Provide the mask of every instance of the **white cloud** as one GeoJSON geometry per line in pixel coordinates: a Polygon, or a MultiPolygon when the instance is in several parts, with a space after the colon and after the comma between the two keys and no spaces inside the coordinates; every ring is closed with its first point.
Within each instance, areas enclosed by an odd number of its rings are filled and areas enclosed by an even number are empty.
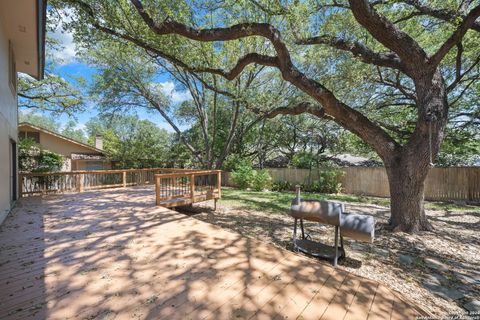
{"type": "Polygon", "coordinates": [[[75,129],[80,130],[86,131],[84,130],[86,130],[86,126],[85,123],[80,123],[80,122],[76,125],[75,129]]]}
{"type": "Polygon", "coordinates": [[[180,91],[176,90],[175,88],[175,84],[171,81],[168,81],[157,84],[160,86],[162,93],[166,95],[171,101],[174,104],[183,103],[181,102],[187,101],[192,99],[192,97],[189,91],[188,90],[180,91]]]}
{"type": "Polygon", "coordinates": [[[60,60],[60,64],[68,64],[74,62],[76,58],[76,46],[73,40],[73,35],[71,32],[63,30],[64,23],[71,21],[73,12],[69,10],[64,10],[66,11],[60,12],[62,19],[58,24],[54,32],[49,35],[59,41],[61,46],[61,47],[54,51],[53,54],[56,59],[60,60]]]}

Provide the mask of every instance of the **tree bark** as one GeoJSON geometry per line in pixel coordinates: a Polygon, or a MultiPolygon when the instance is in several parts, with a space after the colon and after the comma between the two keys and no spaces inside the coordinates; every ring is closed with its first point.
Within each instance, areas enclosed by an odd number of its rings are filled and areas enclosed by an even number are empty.
{"type": "Polygon", "coordinates": [[[391,198],[391,224],[394,230],[412,233],[420,231],[428,231],[433,229],[427,218],[424,208],[424,198],[425,180],[437,155],[444,137],[444,133],[447,122],[448,106],[445,82],[438,68],[433,74],[417,78],[416,85],[418,116],[417,125],[407,144],[396,148],[392,153],[383,155],[389,182],[391,198]]]}
{"type": "Polygon", "coordinates": [[[386,168],[389,182],[390,192],[390,204],[391,214],[390,223],[394,231],[401,231],[410,233],[414,233],[420,231],[428,231],[433,229],[428,221],[424,209],[424,192],[425,182],[429,169],[422,165],[420,169],[413,159],[404,159],[386,168]]]}

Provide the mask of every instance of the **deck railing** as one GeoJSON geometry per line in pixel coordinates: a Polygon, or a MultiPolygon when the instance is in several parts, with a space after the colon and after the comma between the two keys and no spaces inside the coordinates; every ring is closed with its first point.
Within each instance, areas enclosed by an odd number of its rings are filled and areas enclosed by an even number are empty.
{"type": "Polygon", "coordinates": [[[155,175],[156,197],[156,204],[168,207],[191,204],[197,202],[212,199],[217,199],[221,197],[221,170],[191,170],[193,171],[164,173],[155,175]]]}
{"type": "Polygon", "coordinates": [[[73,192],[82,192],[88,190],[131,186],[153,184],[155,180],[155,175],[161,173],[190,172],[191,169],[153,168],[145,169],[130,169],[108,170],[82,171],[60,172],[36,173],[23,173],[19,174],[19,192],[20,196],[36,195],[56,193],[73,192]]]}

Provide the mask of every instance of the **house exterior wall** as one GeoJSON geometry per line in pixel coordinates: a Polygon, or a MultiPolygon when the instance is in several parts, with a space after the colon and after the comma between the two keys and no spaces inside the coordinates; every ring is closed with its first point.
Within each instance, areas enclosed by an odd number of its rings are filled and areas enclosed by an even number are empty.
{"type": "Polygon", "coordinates": [[[19,130],[21,132],[39,132],[39,144],[45,149],[63,156],[64,158],[64,163],[60,171],[92,170],[104,170],[111,169],[111,164],[109,161],[95,160],[71,160],[71,154],[73,153],[97,155],[102,155],[102,154],[78,144],[69,141],[62,138],[33,128],[20,125],[19,130]]]}
{"type": "Polygon", "coordinates": [[[12,202],[12,188],[17,188],[17,186],[12,186],[12,165],[12,158],[11,141],[17,141],[17,104],[16,95],[11,91],[9,76],[9,43],[3,28],[2,21],[0,21],[0,225],[7,215],[11,208],[12,202]]]}
{"type": "MultiPolygon", "coordinates": [[[[79,153],[98,154],[90,149],[74,143],[65,140],[59,137],[40,131],[40,144],[43,148],[52,152],[57,153],[70,158],[71,153],[79,153]]],[[[21,127],[20,130],[30,132],[37,132],[39,131],[31,128],[25,128],[21,127]]]]}
{"type": "Polygon", "coordinates": [[[102,161],[82,160],[72,160],[72,170],[107,170],[112,169],[111,163],[107,161],[102,161]]]}

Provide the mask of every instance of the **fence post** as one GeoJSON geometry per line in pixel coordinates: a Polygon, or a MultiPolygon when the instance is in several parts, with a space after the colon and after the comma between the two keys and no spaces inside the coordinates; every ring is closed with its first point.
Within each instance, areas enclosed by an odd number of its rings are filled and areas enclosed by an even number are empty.
{"type": "Polygon", "coordinates": [[[83,192],[84,187],[84,183],[82,174],[76,174],[76,186],[77,192],[83,192]]]}
{"type": "Polygon", "coordinates": [[[122,174],[122,178],[123,186],[125,189],[126,185],[126,171],[123,171],[122,174]]]}
{"type": "Polygon", "coordinates": [[[217,174],[217,185],[219,198],[221,198],[221,189],[222,175],[221,177],[222,172],[220,171],[218,171],[217,174]]]}
{"type": "Polygon", "coordinates": [[[192,174],[190,176],[190,186],[191,200],[193,204],[194,200],[195,188],[195,183],[194,178],[195,180],[195,176],[196,175],[192,174]]]}
{"type": "Polygon", "coordinates": [[[159,206],[160,204],[160,177],[156,176],[155,177],[155,184],[156,200],[156,205],[159,206]]]}
{"type": "Polygon", "coordinates": [[[23,174],[18,174],[18,193],[17,197],[20,198],[23,196],[22,190],[23,188],[23,174]]]}

